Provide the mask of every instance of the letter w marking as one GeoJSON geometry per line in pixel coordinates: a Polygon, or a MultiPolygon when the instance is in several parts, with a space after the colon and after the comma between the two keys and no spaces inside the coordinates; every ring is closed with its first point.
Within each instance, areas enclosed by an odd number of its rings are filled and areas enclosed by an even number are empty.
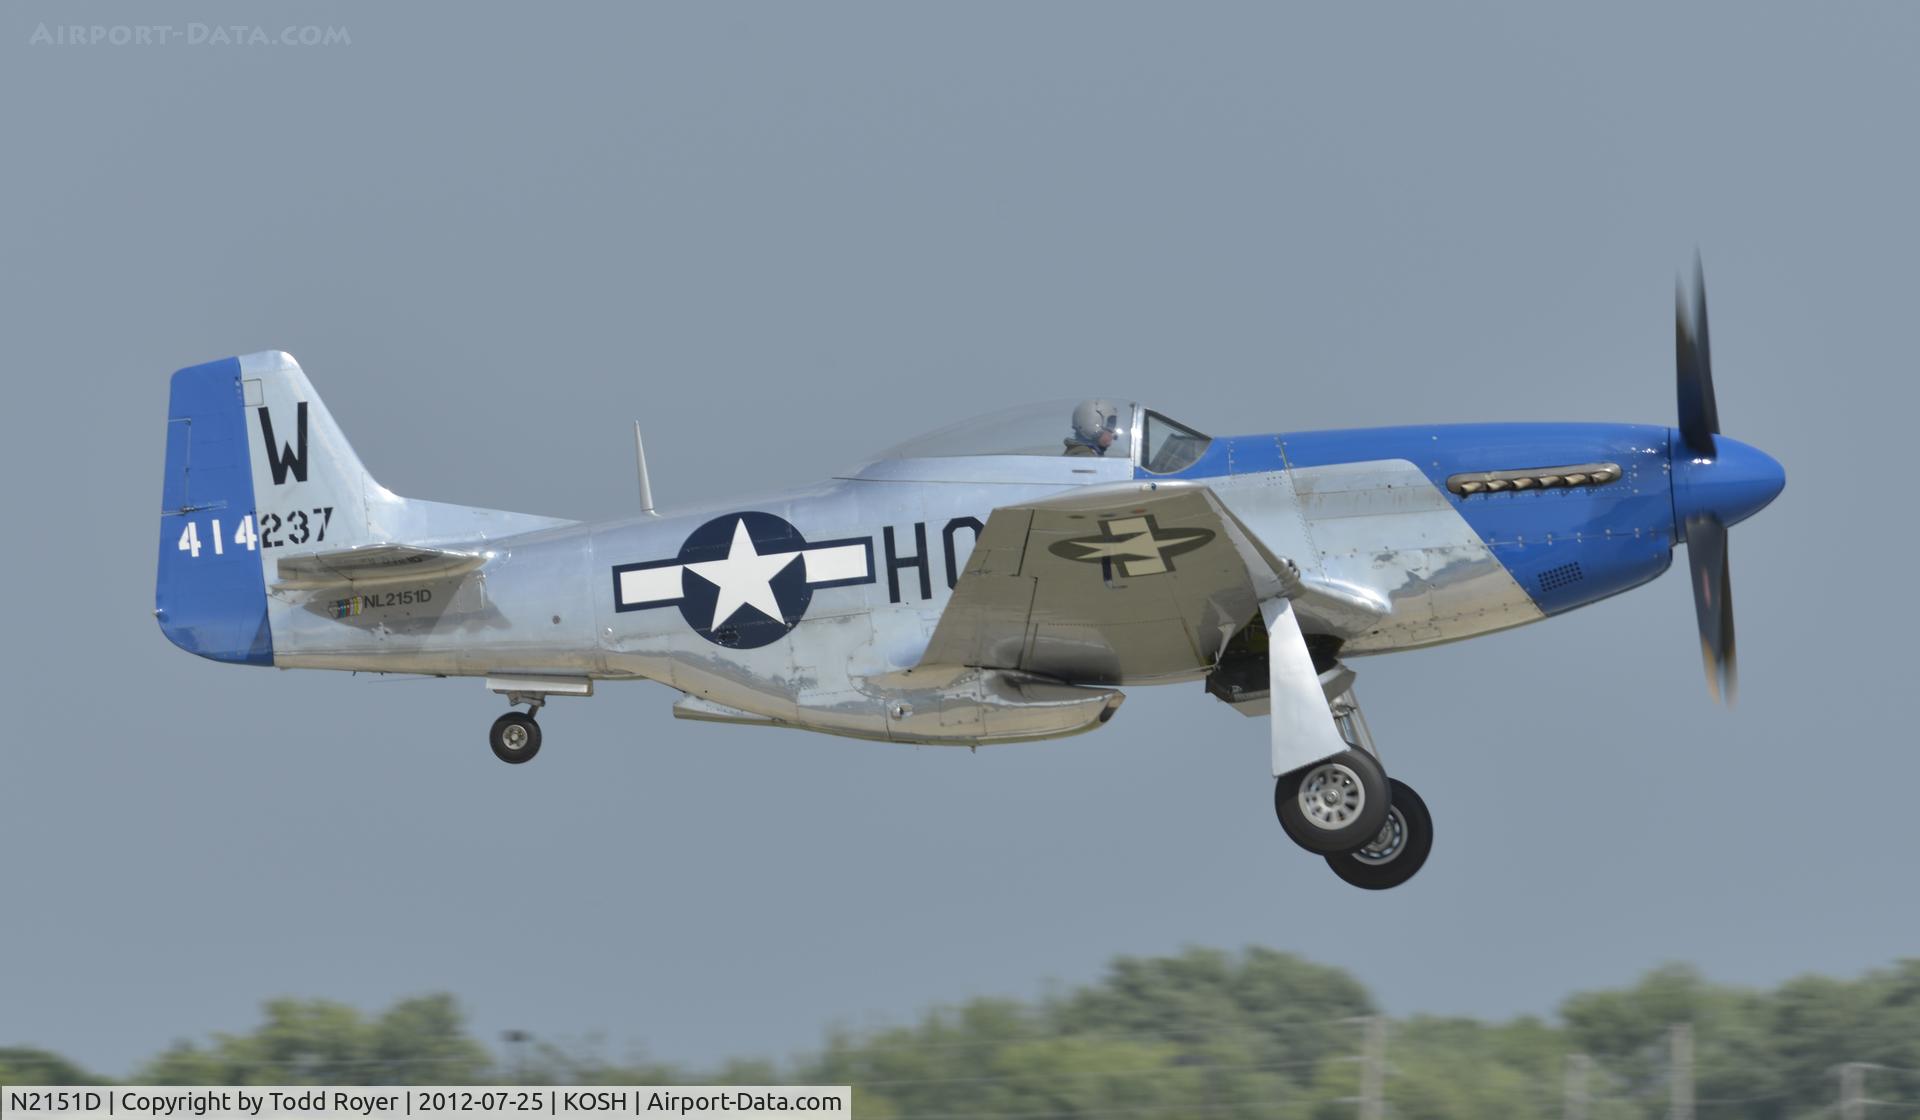
{"type": "Polygon", "coordinates": [[[257,409],[274,485],[284,485],[289,471],[299,483],[307,481],[307,402],[301,401],[296,403],[296,446],[277,445],[268,407],[262,406],[257,409]]]}

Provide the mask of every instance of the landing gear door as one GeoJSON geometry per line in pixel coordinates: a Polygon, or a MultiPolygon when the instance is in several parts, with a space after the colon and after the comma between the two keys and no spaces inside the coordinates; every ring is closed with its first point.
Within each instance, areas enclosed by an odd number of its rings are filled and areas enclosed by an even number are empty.
{"type": "Polygon", "coordinates": [[[1268,647],[1272,769],[1276,778],[1349,749],[1336,726],[1290,601],[1285,598],[1273,598],[1262,603],[1261,614],[1269,635],[1268,647]]]}

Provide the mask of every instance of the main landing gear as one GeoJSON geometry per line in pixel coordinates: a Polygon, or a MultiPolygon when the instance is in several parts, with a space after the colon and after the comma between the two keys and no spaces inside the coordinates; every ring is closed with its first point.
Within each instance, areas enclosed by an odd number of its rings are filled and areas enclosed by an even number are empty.
{"type": "Polygon", "coordinates": [[[1349,884],[1369,890],[1389,889],[1411,879],[1425,862],[1432,846],[1432,821],[1425,803],[1411,787],[1397,780],[1390,780],[1392,794],[1386,822],[1374,838],[1362,847],[1351,852],[1326,856],[1327,863],[1334,873],[1349,884]]]}
{"type": "Polygon", "coordinates": [[[1284,831],[1297,845],[1315,854],[1328,855],[1354,851],[1371,841],[1387,822],[1391,798],[1387,775],[1374,758],[1364,751],[1352,749],[1278,778],[1275,791],[1275,810],[1284,831]]]}
{"type": "Polygon", "coordinates": [[[1388,777],[1378,761],[1371,737],[1352,691],[1353,672],[1336,662],[1320,674],[1323,686],[1330,695],[1328,709],[1349,749],[1277,778],[1274,808],[1284,831],[1300,848],[1324,857],[1336,876],[1355,886],[1371,890],[1389,889],[1410,880],[1424,864],[1432,847],[1432,818],[1422,798],[1406,783],[1388,777]]]}

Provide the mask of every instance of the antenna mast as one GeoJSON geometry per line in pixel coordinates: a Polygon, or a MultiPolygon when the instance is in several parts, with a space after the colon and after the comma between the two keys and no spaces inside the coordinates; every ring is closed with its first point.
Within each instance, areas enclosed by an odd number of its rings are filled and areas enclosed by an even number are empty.
{"type": "Polygon", "coordinates": [[[645,515],[654,516],[656,514],[642,437],[640,422],[634,421],[634,433],[641,511],[645,515]]]}

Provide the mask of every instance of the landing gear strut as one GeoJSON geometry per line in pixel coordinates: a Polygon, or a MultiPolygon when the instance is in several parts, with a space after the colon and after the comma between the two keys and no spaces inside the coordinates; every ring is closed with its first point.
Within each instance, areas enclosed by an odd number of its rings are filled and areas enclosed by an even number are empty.
{"type": "Polygon", "coordinates": [[[533,758],[542,746],[542,732],[535,718],[550,696],[592,696],[591,679],[539,676],[487,677],[486,683],[488,690],[505,696],[510,706],[526,705],[527,712],[510,711],[495,720],[489,732],[490,747],[497,758],[509,764],[522,764],[533,758]]]}

